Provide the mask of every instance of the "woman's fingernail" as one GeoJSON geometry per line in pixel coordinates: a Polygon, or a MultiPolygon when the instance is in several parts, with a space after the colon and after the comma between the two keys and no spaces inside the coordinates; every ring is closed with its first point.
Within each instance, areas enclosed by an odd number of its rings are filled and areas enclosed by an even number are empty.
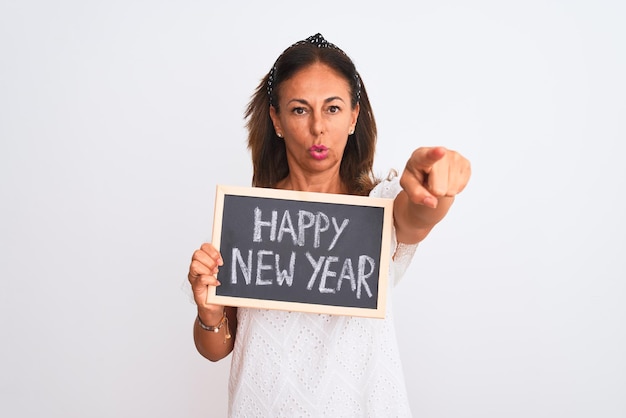
{"type": "Polygon", "coordinates": [[[438,202],[436,198],[429,196],[428,196],[424,198],[423,203],[426,206],[434,209],[438,206],[437,205],[438,202]]]}

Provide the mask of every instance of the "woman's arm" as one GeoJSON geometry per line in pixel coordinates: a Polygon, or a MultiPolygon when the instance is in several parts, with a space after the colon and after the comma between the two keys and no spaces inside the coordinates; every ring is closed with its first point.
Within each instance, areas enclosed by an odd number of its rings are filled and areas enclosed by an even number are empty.
{"type": "Polygon", "coordinates": [[[193,255],[189,270],[188,278],[192,288],[194,300],[198,308],[197,316],[194,321],[193,335],[196,348],[201,355],[212,361],[217,361],[227,356],[233,349],[237,326],[236,313],[236,308],[206,303],[208,292],[208,286],[218,286],[217,274],[219,267],[224,263],[218,250],[209,243],[204,243],[193,255]]]}
{"type": "Polygon", "coordinates": [[[223,312],[216,317],[212,314],[206,313],[200,313],[201,309],[198,309],[199,312],[194,324],[193,332],[195,345],[199,353],[206,358],[212,361],[217,361],[222,359],[232,352],[237,324],[236,315],[236,308],[230,307],[225,307],[223,312]],[[217,329],[217,331],[203,329],[202,324],[206,327],[217,329]]]}

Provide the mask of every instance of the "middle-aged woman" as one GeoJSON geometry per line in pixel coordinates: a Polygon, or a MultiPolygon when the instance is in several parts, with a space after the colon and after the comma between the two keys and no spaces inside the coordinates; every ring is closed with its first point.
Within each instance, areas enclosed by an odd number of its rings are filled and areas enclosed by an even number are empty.
{"type": "Polygon", "coordinates": [[[254,93],[247,110],[248,142],[253,164],[253,186],[290,190],[374,196],[393,199],[392,258],[385,318],[381,319],[219,306],[205,303],[209,286],[219,286],[216,273],[223,262],[218,249],[206,242],[193,255],[188,277],[198,309],[194,325],[194,338],[198,353],[215,362],[233,352],[229,385],[229,415],[237,417],[347,417],[358,416],[381,417],[407,417],[411,415],[397,345],[390,291],[408,266],[417,245],[447,213],[456,195],[464,189],[470,177],[470,162],[457,152],[441,147],[422,147],[412,152],[400,178],[392,174],[385,180],[377,180],[372,169],[377,135],[376,124],[364,84],[351,59],[340,49],[317,34],[286,48],[254,93]]]}

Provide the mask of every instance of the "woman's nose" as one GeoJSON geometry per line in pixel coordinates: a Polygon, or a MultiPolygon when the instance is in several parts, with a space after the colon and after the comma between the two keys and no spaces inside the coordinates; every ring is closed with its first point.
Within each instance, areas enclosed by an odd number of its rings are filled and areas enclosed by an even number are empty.
{"type": "Polygon", "coordinates": [[[312,113],[310,126],[311,132],[314,136],[320,135],[324,133],[324,122],[321,111],[316,111],[312,113]]]}

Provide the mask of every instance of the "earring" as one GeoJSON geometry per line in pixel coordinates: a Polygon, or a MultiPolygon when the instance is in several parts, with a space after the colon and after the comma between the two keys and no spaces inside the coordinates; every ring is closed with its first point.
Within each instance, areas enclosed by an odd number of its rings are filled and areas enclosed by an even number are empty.
{"type": "Polygon", "coordinates": [[[354,128],[351,128],[349,132],[349,135],[353,135],[355,131],[354,128]]]}
{"type": "Polygon", "coordinates": [[[276,134],[279,138],[283,138],[283,137],[282,133],[278,132],[276,132],[276,134]]]}

